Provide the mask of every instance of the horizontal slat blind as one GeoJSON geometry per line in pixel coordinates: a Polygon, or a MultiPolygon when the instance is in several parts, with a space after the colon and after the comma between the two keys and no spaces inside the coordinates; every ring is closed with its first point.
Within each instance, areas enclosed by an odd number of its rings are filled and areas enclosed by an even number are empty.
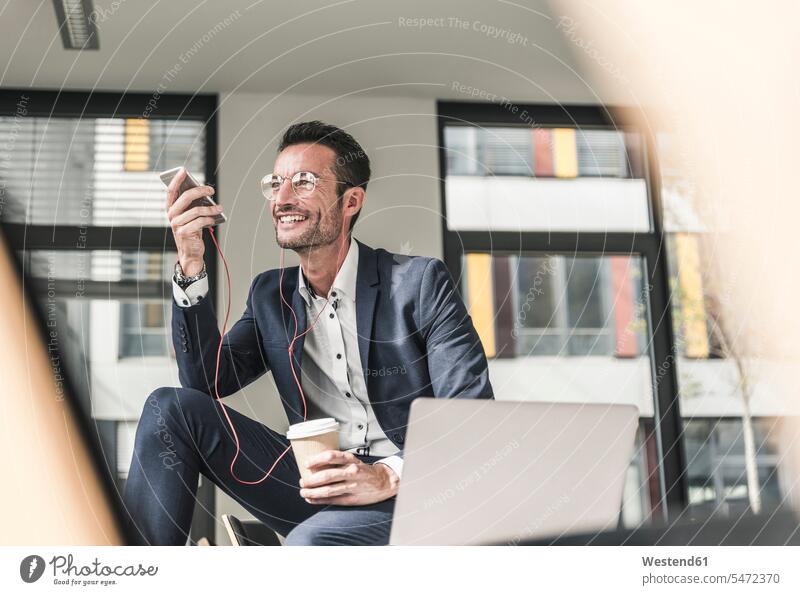
{"type": "Polygon", "coordinates": [[[3,150],[3,162],[0,166],[0,186],[3,198],[1,217],[3,221],[33,225],[126,226],[162,227],[168,225],[164,208],[164,188],[157,175],[159,171],[180,165],[186,166],[202,183],[204,178],[205,131],[202,121],[148,120],[116,118],[24,118],[0,117],[0,146],[3,150]]]}

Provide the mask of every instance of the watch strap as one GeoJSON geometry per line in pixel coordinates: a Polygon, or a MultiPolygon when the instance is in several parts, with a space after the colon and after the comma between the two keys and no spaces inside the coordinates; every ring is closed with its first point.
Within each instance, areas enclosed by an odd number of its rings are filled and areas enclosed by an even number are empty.
{"type": "Polygon", "coordinates": [[[184,289],[193,283],[207,276],[206,266],[204,261],[201,271],[197,274],[189,277],[185,276],[179,261],[176,262],[174,279],[179,286],[184,289]]]}

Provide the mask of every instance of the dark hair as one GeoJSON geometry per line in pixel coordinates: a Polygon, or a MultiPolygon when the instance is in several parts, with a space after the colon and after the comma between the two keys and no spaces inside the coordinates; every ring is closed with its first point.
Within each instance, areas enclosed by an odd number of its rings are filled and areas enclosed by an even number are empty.
{"type": "MultiPolygon", "coordinates": [[[[285,132],[278,147],[278,154],[290,145],[309,143],[324,145],[332,149],[336,154],[333,170],[335,177],[340,181],[337,185],[337,194],[341,197],[346,189],[350,187],[360,187],[366,191],[371,172],[369,158],[360,145],[350,134],[335,126],[316,120],[291,125],[285,132]]],[[[351,218],[349,232],[351,232],[360,213],[360,211],[351,218]]]]}

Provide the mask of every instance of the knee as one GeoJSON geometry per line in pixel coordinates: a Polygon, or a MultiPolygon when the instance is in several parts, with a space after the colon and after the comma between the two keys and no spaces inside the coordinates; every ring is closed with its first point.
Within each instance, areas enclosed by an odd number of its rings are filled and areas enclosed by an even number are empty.
{"type": "Polygon", "coordinates": [[[291,530],[285,540],[285,546],[315,546],[338,545],[340,542],[336,533],[329,528],[310,525],[307,523],[301,523],[291,530]]]}
{"type": "Polygon", "coordinates": [[[182,425],[182,421],[189,412],[200,404],[202,396],[209,397],[192,389],[187,389],[179,387],[159,387],[150,393],[145,401],[140,419],[140,424],[156,426],[160,428],[168,427],[173,429],[178,425],[182,425]]]}

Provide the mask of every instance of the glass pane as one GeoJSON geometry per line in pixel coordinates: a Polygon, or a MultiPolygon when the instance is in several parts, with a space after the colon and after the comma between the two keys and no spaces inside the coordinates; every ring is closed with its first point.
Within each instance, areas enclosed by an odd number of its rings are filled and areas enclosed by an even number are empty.
{"type": "Polygon", "coordinates": [[[629,177],[629,167],[625,141],[625,134],[619,131],[611,130],[578,130],[576,136],[578,167],[579,175],[583,177],[601,177],[624,178],[629,177]]]}
{"type": "Polygon", "coordinates": [[[482,172],[477,153],[478,144],[477,139],[478,129],[474,127],[456,127],[450,126],[445,128],[445,144],[448,149],[446,154],[448,174],[459,175],[477,175],[482,172]]]}
{"type": "MultiPolygon", "coordinates": [[[[749,491],[746,465],[747,449],[745,445],[742,421],[737,419],[694,419],[684,421],[690,505],[694,514],[704,516],[733,514],[739,516],[750,509],[749,491]]],[[[782,505],[783,495],[779,480],[778,457],[769,442],[769,436],[774,433],[777,421],[771,418],[753,419],[755,472],[753,477],[759,487],[762,508],[773,510],[782,505]]]]}
{"type": "Polygon", "coordinates": [[[171,309],[171,302],[163,301],[141,301],[135,302],[120,302],[120,338],[119,357],[168,356],[171,351],[171,341],[170,328],[167,323],[171,309]]]}
{"type": "Polygon", "coordinates": [[[480,130],[479,143],[480,156],[484,175],[521,175],[528,176],[533,175],[532,163],[531,134],[528,129],[520,128],[486,128],[480,130]]]}
{"type": "Polygon", "coordinates": [[[137,420],[140,413],[142,400],[157,387],[175,385],[174,354],[171,338],[171,286],[169,282],[177,253],[73,250],[69,251],[30,251],[20,254],[35,299],[39,302],[47,324],[53,353],[58,354],[52,365],[63,368],[77,385],[77,394],[89,398],[82,406],[96,420],[137,420]]]}
{"type": "Polygon", "coordinates": [[[463,295],[489,361],[495,394],[497,399],[634,404],[640,410],[640,428],[626,482],[622,514],[628,527],[661,518],[661,487],[659,482],[657,442],[653,425],[654,403],[650,346],[648,297],[643,258],[637,255],[593,256],[554,255],[527,253],[523,255],[468,253],[463,258],[463,295]]]}
{"type": "Polygon", "coordinates": [[[684,422],[683,440],[687,458],[690,504],[695,515],[739,514],[749,509],[769,510],[781,504],[783,496],[781,470],[771,444],[777,439],[781,417],[800,414],[800,406],[795,399],[783,399],[769,379],[790,373],[789,363],[764,358],[757,345],[748,344],[747,321],[726,318],[726,288],[711,276],[706,256],[713,247],[707,245],[711,237],[701,222],[706,218],[698,198],[691,165],[676,148],[671,135],[661,134],[656,138],[661,172],[667,252],[669,269],[675,357],[680,407],[684,422]]]}
{"type": "Polygon", "coordinates": [[[11,147],[0,173],[0,185],[4,190],[3,221],[39,225],[121,226],[166,226],[164,188],[156,173],[180,165],[187,167],[202,183],[204,176],[205,134],[203,122],[159,119],[91,118],[26,118],[0,117],[0,146],[11,147]]]}
{"type": "Polygon", "coordinates": [[[514,299],[519,305],[515,325],[511,330],[517,355],[611,355],[626,357],[640,354],[641,346],[646,345],[646,307],[642,286],[641,262],[638,257],[619,256],[595,257],[548,256],[544,257],[527,256],[523,257],[509,257],[508,266],[518,268],[514,299]]]}
{"type": "Polygon", "coordinates": [[[111,250],[61,250],[55,251],[33,250],[19,254],[27,273],[35,278],[48,278],[69,280],[100,281],[116,282],[121,281],[164,281],[172,277],[177,254],[173,252],[162,253],[158,252],[127,252],[111,250]]]}
{"type": "Polygon", "coordinates": [[[446,163],[445,195],[449,230],[517,231],[647,231],[651,230],[642,141],[638,133],[607,129],[488,127],[447,125],[444,132],[446,163]]]}

